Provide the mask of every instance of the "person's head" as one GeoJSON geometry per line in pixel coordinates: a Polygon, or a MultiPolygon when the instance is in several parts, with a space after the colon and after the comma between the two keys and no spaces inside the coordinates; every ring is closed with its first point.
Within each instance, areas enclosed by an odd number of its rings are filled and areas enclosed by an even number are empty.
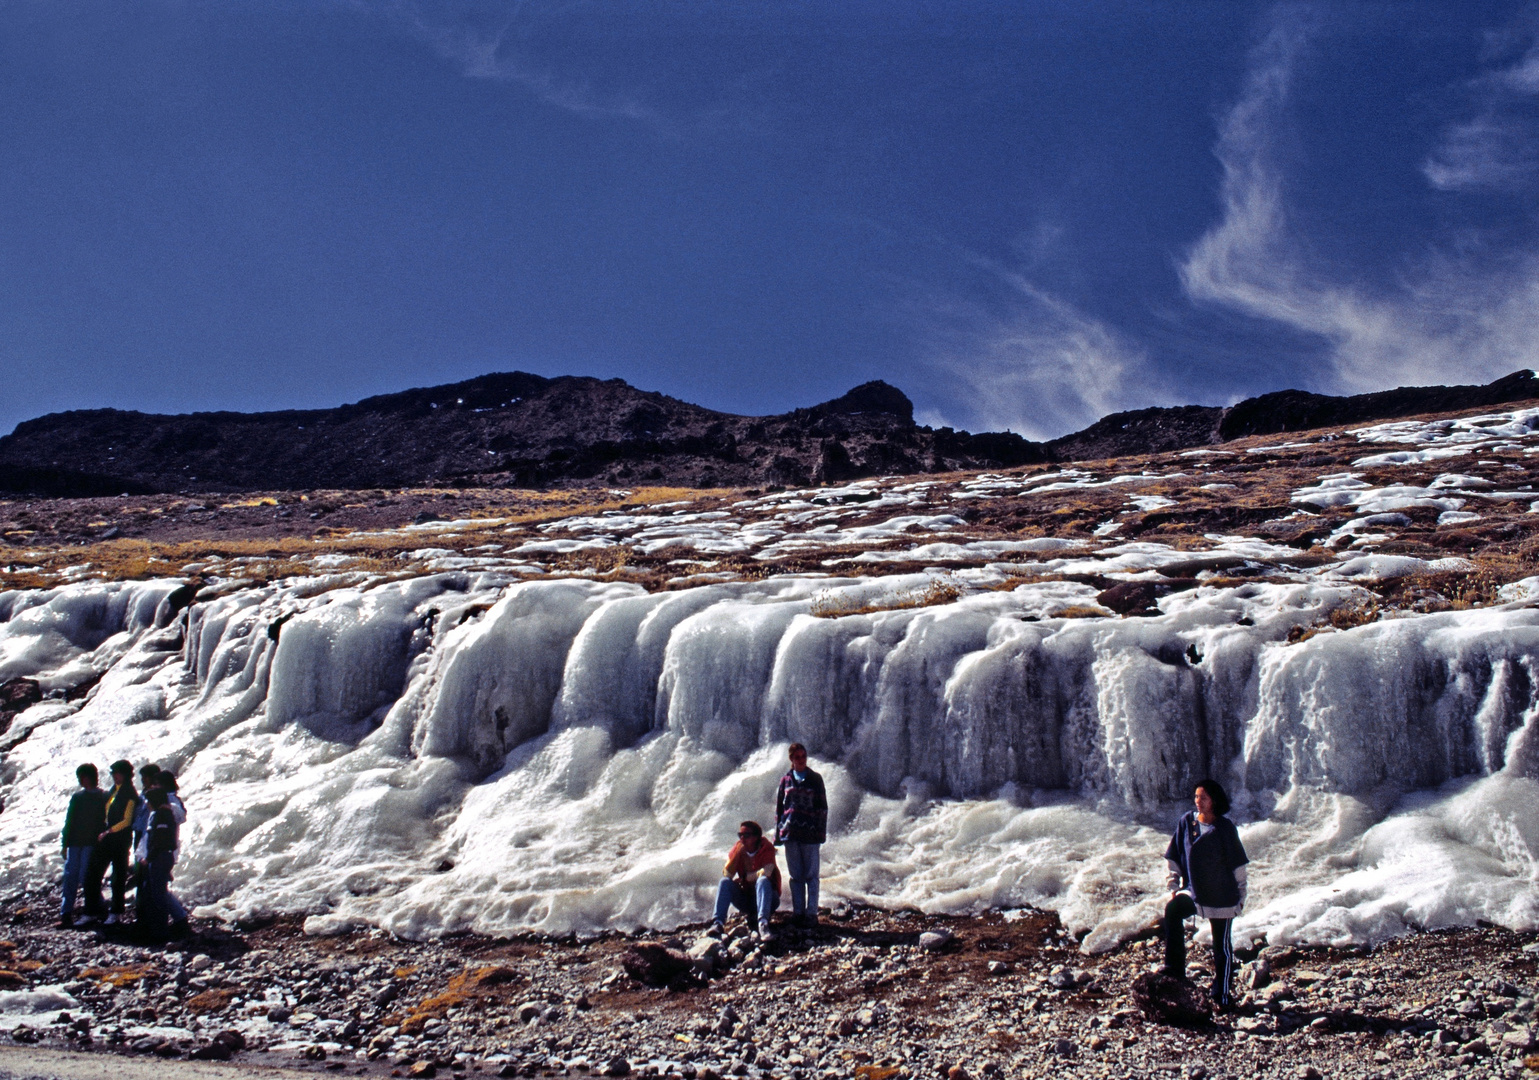
{"type": "Polygon", "coordinates": [[[132,785],[134,771],[131,763],[125,760],[120,760],[113,763],[110,767],[110,774],[114,783],[118,785],[132,785]]]}
{"type": "Polygon", "coordinates": [[[169,793],[178,791],[177,780],[174,774],[166,770],[162,769],[158,775],[158,786],[169,793]]]}
{"type": "Polygon", "coordinates": [[[1194,802],[1200,814],[1210,814],[1214,816],[1222,816],[1227,812],[1231,805],[1228,795],[1217,781],[1210,779],[1203,779],[1195,785],[1194,802]]]}
{"type": "Polygon", "coordinates": [[[804,745],[798,742],[793,742],[789,748],[789,758],[792,768],[797,771],[804,771],[807,766],[807,751],[804,745]]]}
{"type": "Polygon", "coordinates": [[[756,849],[763,836],[763,830],[759,823],[752,821],[742,821],[739,826],[738,839],[747,847],[756,849]]]}
{"type": "Polygon", "coordinates": [[[139,771],[141,786],[145,789],[157,786],[160,769],[156,764],[147,764],[142,766],[139,771]]]}
{"type": "Polygon", "coordinates": [[[145,797],[150,806],[158,809],[168,804],[168,797],[166,791],[158,787],[152,787],[145,793],[145,797]]]}
{"type": "Polygon", "coordinates": [[[97,767],[91,763],[85,763],[77,767],[76,772],[77,779],[82,787],[92,788],[97,786],[99,778],[97,767]]]}

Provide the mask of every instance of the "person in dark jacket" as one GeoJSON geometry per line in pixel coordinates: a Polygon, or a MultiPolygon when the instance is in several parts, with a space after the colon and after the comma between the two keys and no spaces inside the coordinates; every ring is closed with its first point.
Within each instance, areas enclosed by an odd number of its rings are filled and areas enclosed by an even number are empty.
{"type": "Polygon", "coordinates": [[[110,767],[113,786],[107,797],[105,827],[99,835],[89,863],[84,886],[85,908],[88,915],[99,918],[106,912],[101,895],[102,881],[109,867],[112,873],[112,909],[105,921],[109,925],[121,922],[125,909],[125,897],[132,841],[132,826],[138,802],[138,795],[133,786],[133,767],[129,762],[119,760],[110,767]]]}
{"type": "Polygon", "coordinates": [[[1196,785],[1194,799],[1195,809],[1182,815],[1165,854],[1169,866],[1172,895],[1165,912],[1165,970],[1175,978],[1185,978],[1186,957],[1184,919],[1195,915],[1209,919],[1213,938],[1214,976],[1211,988],[1212,999],[1221,1009],[1229,1006],[1234,964],[1231,930],[1233,921],[1243,910],[1247,891],[1247,857],[1234,824],[1225,815],[1231,803],[1220,783],[1206,778],[1196,785]]]}
{"type": "Polygon", "coordinates": [[[791,886],[792,919],[803,925],[810,926],[817,924],[821,854],[821,845],[825,842],[828,808],[825,786],[822,777],[809,767],[806,748],[801,743],[792,743],[789,749],[790,770],[781,779],[777,795],[776,818],[777,822],[776,839],[785,855],[791,886]]]}
{"type": "Polygon", "coordinates": [[[87,763],[79,766],[75,772],[81,788],[71,797],[61,835],[64,866],[59,927],[67,929],[73,925],[75,899],[84,881],[98,836],[105,828],[106,796],[98,786],[98,770],[94,764],[87,763]]]}
{"type": "Polygon", "coordinates": [[[146,801],[151,808],[145,835],[147,856],[143,880],[140,886],[138,932],[146,941],[162,941],[166,938],[170,913],[168,888],[174,856],[178,841],[178,830],[175,817],[168,804],[167,792],[157,786],[146,793],[146,801]]]}

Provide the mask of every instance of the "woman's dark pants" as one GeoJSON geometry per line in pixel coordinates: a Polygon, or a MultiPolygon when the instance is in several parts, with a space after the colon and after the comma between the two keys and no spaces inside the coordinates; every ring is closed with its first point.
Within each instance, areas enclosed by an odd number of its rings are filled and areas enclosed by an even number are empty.
{"type": "MultiPolygon", "coordinates": [[[[1196,903],[1187,893],[1179,893],[1167,903],[1165,914],[1165,971],[1176,978],[1185,978],[1186,948],[1184,933],[1184,921],[1196,913],[1196,903]]],[[[1231,932],[1233,919],[1209,919],[1213,938],[1214,976],[1210,990],[1211,998],[1220,1005],[1228,1005],[1230,1001],[1230,989],[1233,979],[1234,959],[1231,932]]]]}

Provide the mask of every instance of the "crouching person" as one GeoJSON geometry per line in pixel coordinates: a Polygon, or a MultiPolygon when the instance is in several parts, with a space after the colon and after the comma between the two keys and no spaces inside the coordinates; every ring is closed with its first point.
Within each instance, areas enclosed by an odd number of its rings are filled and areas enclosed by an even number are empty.
{"type": "Polygon", "coordinates": [[[781,875],[776,861],[774,845],[763,836],[763,830],[757,822],[745,821],[740,824],[738,838],[727,859],[718,891],[713,924],[719,930],[723,928],[731,907],[735,906],[746,915],[752,926],[756,923],[761,940],[772,940],[770,917],[779,905],[782,888],[781,875]]]}

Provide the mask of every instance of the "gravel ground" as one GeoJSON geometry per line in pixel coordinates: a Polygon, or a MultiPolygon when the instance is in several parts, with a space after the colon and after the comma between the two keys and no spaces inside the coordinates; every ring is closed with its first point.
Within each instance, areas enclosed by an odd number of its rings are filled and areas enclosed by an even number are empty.
{"type": "MultiPolygon", "coordinates": [[[[1199,1030],[1152,1024],[1130,1003],[1130,983],[1160,960],[1155,940],[1136,941],[1103,956],[1083,956],[1050,913],[1027,911],[949,918],[862,909],[833,911],[815,931],[778,926],[776,941],[761,945],[735,926],[721,942],[695,930],[590,941],[461,937],[419,944],[369,932],[329,938],[305,937],[292,919],[238,931],[205,927],[162,951],[49,927],[40,897],[0,907],[12,941],[0,944],[0,981],[11,990],[60,985],[80,1006],[23,1017],[7,1041],[36,1049],[53,1046],[180,1059],[196,1056],[351,1075],[641,1076],[765,1080],[996,1080],[1045,1076],[1130,1077],[1515,1077],[1539,1071],[1534,1039],[1539,979],[1539,936],[1484,928],[1414,934],[1374,950],[1269,948],[1246,958],[1240,1009],[1199,1030]],[[625,971],[651,974],[641,960],[690,968],[670,988],[645,985],[625,971]]],[[[1193,945],[1193,964],[1208,960],[1207,949],[1193,945]]]]}

